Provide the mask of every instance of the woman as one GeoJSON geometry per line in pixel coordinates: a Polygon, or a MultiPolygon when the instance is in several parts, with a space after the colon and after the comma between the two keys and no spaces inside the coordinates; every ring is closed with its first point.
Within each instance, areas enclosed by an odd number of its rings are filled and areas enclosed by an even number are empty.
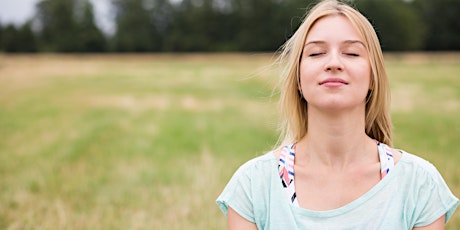
{"type": "Polygon", "coordinates": [[[383,57],[378,39],[372,26],[364,16],[349,6],[334,0],[327,0],[319,3],[312,9],[291,39],[285,44],[281,58],[287,62],[281,93],[281,110],[284,116],[283,131],[283,147],[252,160],[240,167],[217,200],[218,205],[228,217],[229,229],[442,229],[458,205],[458,200],[451,192],[435,167],[426,161],[409,153],[391,148],[392,142],[389,112],[389,92],[383,57]]]}

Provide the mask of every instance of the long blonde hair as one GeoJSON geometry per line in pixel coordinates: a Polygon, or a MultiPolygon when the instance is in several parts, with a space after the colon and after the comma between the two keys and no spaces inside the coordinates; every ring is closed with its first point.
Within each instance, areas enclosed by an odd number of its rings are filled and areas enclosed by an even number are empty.
{"type": "Polygon", "coordinates": [[[378,38],[373,27],[367,19],[359,12],[347,4],[334,0],[324,0],[319,3],[310,10],[299,27],[294,34],[281,48],[280,61],[284,66],[284,71],[282,72],[280,102],[280,107],[282,119],[280,140],[285,144],[297,141],[307,134],[308,124],[308,120],[307,103],[299,92],[299,81],[300,73],[299,68],[301,55],[306,38],[313,24],[321,18],[331,15],[341,15],[346,17],[352,24],[363,39],[368,53],[371,68],[370,91],[366,99],[365,116],[365,131],[368,136],[388,145],[392,146],[392,126],[389,112],[390,98],[389,86],[383,56],[378,38]]]}

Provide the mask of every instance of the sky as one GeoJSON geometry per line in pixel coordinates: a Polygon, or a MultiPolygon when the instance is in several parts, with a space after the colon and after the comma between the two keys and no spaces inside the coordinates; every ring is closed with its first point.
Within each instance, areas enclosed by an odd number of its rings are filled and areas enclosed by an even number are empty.
{"type": "MultiPolygon", "coordinates": [[[[35,13],[35,4],[40,0],[0,0],[0,23],[3,25],[12,23],[18,26],[21,25],[29,19],[32,18],[35,13]]],[[[96,23],[103,31],[107,33],[111,33],[115,30],[110,16],[109,0],[89,0],[93,5],[96,19],[96,23]]]]}

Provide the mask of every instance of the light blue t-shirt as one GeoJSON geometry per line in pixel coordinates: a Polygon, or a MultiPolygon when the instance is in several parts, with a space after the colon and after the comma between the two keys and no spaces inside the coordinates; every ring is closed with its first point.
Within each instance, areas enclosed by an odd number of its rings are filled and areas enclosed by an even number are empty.
{"type": "Polygon", "coordinates": [[[432,164],[410,153],[403,152],[402,157],[389,174],[370,190],[359,198],[339,208],[326,211],[314,211],[295,206],[286,198],[278,171],[278,162],[272,151],[264,155],[251,160],[240,167],[233,176],[216,202],[226,216],[229,206],[245,219],[255,223],[260,230],[265,229],[348,229],[352,230],[363,229],[393,230],[398,229],[409,229],[429,225],[443,215],[446,214],[446,222],[452,215],[459,203],[458,199],[454,196],[437,170],[432,164]]]}

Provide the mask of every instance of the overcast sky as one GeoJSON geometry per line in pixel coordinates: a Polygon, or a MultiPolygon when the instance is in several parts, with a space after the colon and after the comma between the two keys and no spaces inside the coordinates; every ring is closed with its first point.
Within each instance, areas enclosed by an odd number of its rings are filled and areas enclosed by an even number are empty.
{"type": "MultiPolygon", "coordinates": [[[[0,23],[3,25],[13,23],[17,25],[22,25],[25,21],[29,19],[34,15],[35,11],[35,5],[40,0],[0,0],[0,23]]],[[[111,22],[110,14],[109,9],[109,0],[89,0],[93,3],[96,18],[96,22],[99,27],[106,32],[110,33],[113,32],[113,26],[111,22]]]]}
{"type": "Polygon", "coordinates": [[[16,24],[21,24],[25,22],[29,18],[33,15],[35,5],[38,0],[0,0],[0,22],[3,24],[10,23],[12,22],[16,24]]]}

